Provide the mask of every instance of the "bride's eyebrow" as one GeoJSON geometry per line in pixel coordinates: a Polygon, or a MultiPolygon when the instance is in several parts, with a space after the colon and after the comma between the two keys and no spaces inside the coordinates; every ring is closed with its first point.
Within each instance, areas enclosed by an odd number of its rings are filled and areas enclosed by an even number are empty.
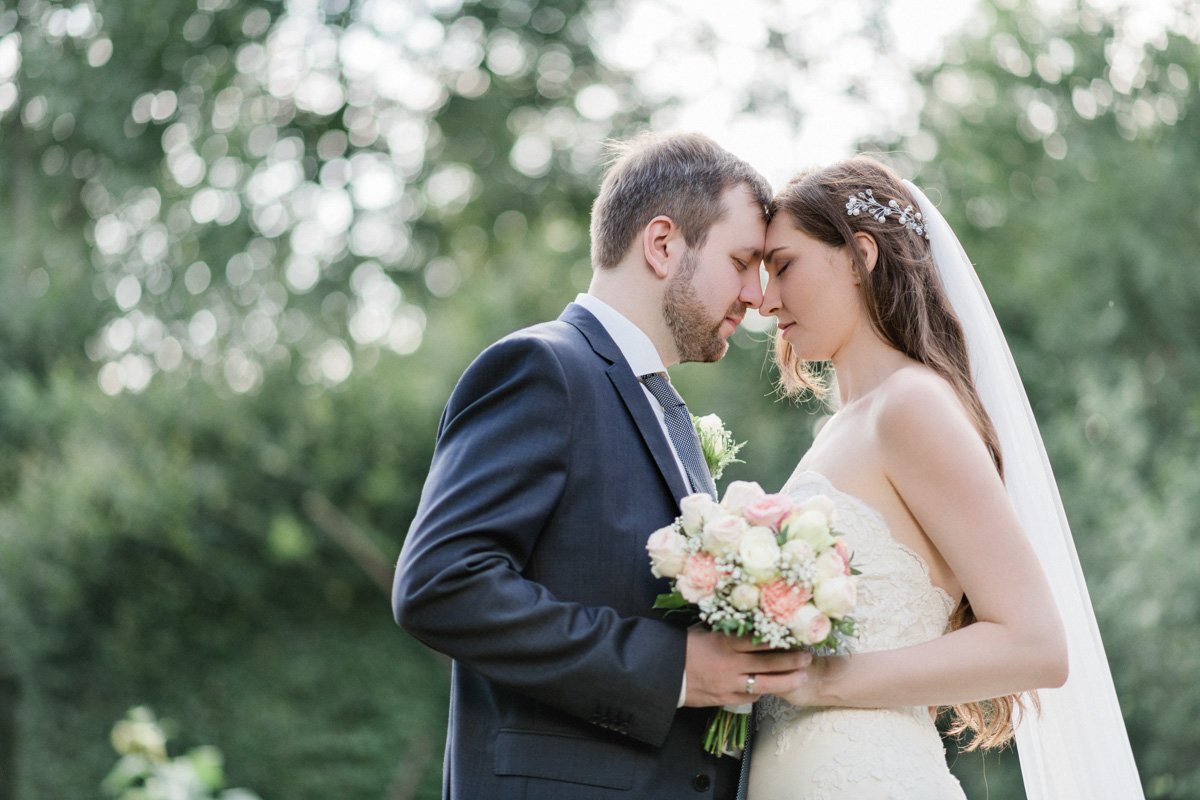
{"type": "Polygon", "coordinates": [[[768,263],[772,261],[776,255],[781,251],[787,248],[782,246],[773,249],[767,252],[763,257],[763,261],[768,263]]]}

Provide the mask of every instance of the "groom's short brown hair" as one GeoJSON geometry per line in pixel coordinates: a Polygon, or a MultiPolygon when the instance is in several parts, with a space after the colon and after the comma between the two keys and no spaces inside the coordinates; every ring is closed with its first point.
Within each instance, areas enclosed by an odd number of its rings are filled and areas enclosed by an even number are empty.
{"type": "Polygon", "coordinates": [[[724,211],[722,197],[726,189],[743,184],[748,186],[763,209],[764,220],[770,197],[770,187],[760,173],[706,136],[696,133],[658,133],[644,132],[630,140],[609,143],[613,159],[592,210],[591,223],[591,260],[593,269],[610,269],[620,262],[637,236],[655,216],[669,216],[680,229],[689,248],[702,247],[712,226],[720,220],[724,211]]]}

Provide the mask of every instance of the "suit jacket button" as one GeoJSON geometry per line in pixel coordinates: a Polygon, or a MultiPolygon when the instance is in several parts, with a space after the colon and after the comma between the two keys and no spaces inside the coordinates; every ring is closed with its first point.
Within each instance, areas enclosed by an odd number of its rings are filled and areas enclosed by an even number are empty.
{"type": "Polygon", "coordinates": [[[692,784],[694,789],[699,792],[705,792],[711,787],[711,779],[709,775],[703,773],[699,773],[693,779],[692,784]]]}

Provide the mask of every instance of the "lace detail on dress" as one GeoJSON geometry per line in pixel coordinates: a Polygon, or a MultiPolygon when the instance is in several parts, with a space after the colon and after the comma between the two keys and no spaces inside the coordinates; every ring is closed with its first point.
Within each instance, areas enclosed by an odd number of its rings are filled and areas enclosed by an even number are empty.
{"type": "MultiPolygon", "coordinates": [[[[752,763],[750,798],[813,800],[848,800],[852,798],[887,798],[891,800],[962,798],[961,788],[946,766],[944,745],[926,708],[855,709],[845,708],[797,708],[776,697],[767,695],[756,704],[761,733],[752,763]]],[[[836,527],[853,552],[855,566],[859,571],[858,602],[853,613],[858,634],[850,650],[861,653],[901,647],[928,641],[945,633],[955,604],[953,598],[931,582],[928,566],[917,552],[893,539],[880,513],[859,498],[840,491],[821,474],[797,469],[781,491],[797,499],[823,493],[832,500],[839,516],[836,527]]]]}
{"type": "MultiPolygon", "coordinates": [[[[823,758],[811,760],[811,772],[791,770],[793,791],[783,797],[801,800],[829,800],[864,797],[892,800],[930,800],[961,797],[961,787],[947,768],[941,740],[926,710],[922,708],[892,708],[888,709],[796,709],[803,719],[795,755],[799,759],[816,751],[825,754],[823,758]]],[[[782,800],[781,796],[770,792],[771,800],[782,800]]],[[[756,758],[766,755],[756,752],[756,758]]]]}
{"type": "Polygon", "coordinates": [[[857,637],[853,647],[855,653],[897,648],[930,640],[945,633],[955,603],[948,593],[931,583],[929,567],[918,553],[893,538],[881,514],[859,498],[840,491],[819,473],[797,470],[781,490],[796,499],[804,499],[815,494],[826,494],[833,502],[838,514],[837,531],[843,535],[853,554],[854,566],[862,573],[858,579],[858,601],[853,615],[856,621],[857,637]]]}

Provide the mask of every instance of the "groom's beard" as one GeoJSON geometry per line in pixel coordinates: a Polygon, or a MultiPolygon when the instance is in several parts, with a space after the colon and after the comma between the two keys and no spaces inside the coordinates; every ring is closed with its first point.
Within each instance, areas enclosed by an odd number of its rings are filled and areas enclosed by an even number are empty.
{"type": "Polygon", "coordinates": [[[710,319],[709,314],[693,285],[693,279],[698,258],[692,253],[688,253],[682,260],[680,271],[664,290],[663,312],[681,363],[692,362],[717,362],[728,349],[728,342],[719,334],[726,315],[740,320],[745,314],[746,305],[737,300],[714,322],[710,319]]]}

